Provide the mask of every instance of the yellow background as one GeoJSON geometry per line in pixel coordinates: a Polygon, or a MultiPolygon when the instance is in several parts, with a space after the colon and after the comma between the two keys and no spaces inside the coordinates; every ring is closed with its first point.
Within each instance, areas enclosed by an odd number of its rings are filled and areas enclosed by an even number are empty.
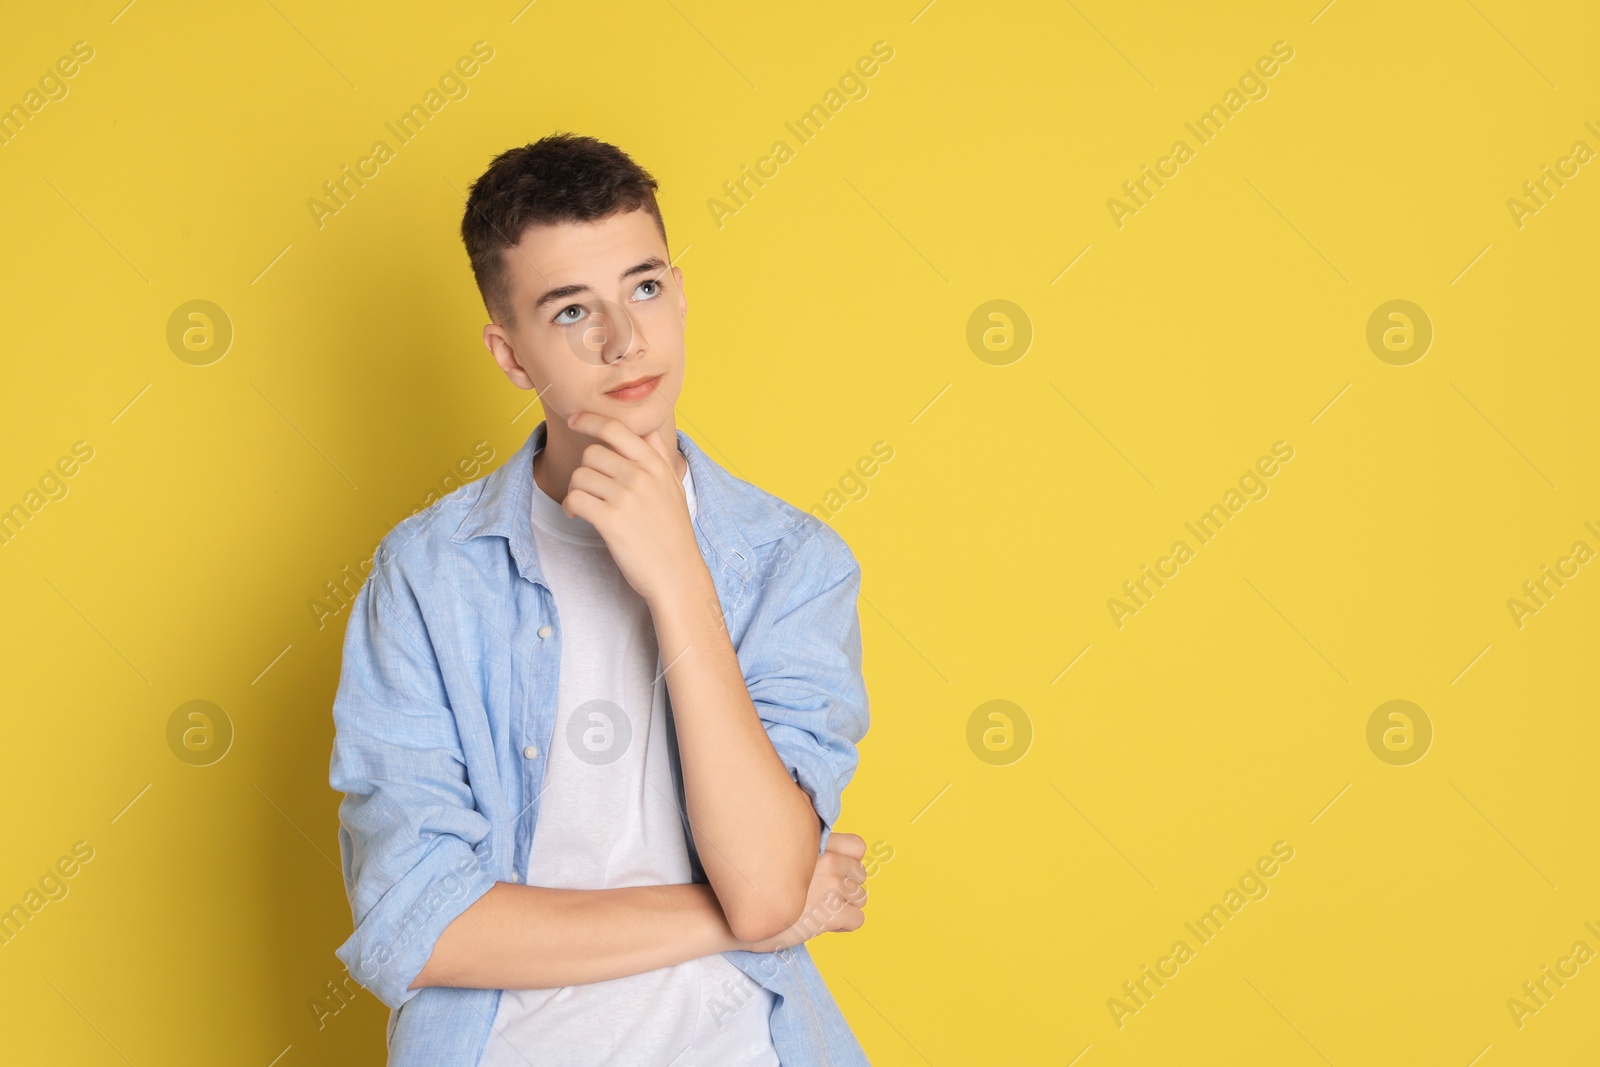
{"type": "Polygon", "coordinates": [[[1593,305],[1600,163],[1591,162],[1519,229],[1505,203],[1600,125],[1593,8],[1579,3],[1031,4],[755,5],[689,0],[639,4],[178,5],[109,2],[13,10],[0,41],[0,103],[17,102],[78,39],[95,55],[0,153],[5,229],[0,506],[11,507],[80,439],[95,455],[0,553],[6,700],[0,907],[10,907],[81,839],[95,855],[0,953],[0,1062],[295,1065],[381,1063],[385,1010],[366,991],[318,1021],[349,925],[327,769],[344,612],[319,629],[308,606],[483,440],[502,463],[541,418],[481,348],[482,310],[457,233],[465,189],[496,153],[561,128],[612,140],[653,172],[690,299],[690,368],[678,424],[732,471],[808,509],[882,440],[895,454],[832,519],[864,567],[862,621],[873,721],[840,826],[894,849],[872,880],[866,928],[811,944],[841,1007],[876,1064],[1592,1064],[1600,1036],[1600,963],[1590,962],[1519,1029],[1505,1003],[1600,925],[1595,696],[1600,565],[1590,563],[1519,629],[1505,603],[1600,523],[1593,305]],[[1105,605],[1279,439],[1295,458],[1122,629],[1105,605]],[[495,57],[320,230],[306,205],[480,39],[495,57]],[[1295,858],[1120,1029],[1106,1006],[1280,839],[1295,858]],[[1366,346],[1368,316],[1394,298],[1423,307],[1436,333],[1421,361],[1393,367],[1366,346]],[[198,698],[224,708],[236,735],[221,762],[188,766],[166,744],[173,709],[198,698]],[[1367,747],[1367,718],[1392,698],[1419,704],[1435,729],[1425,758],[1393,767],[1367,747]],[[195,367],[167,347],[168,317],[196,298],[223,307],[236,334],[223,359],[195,367]],[[994,366],[967,346],[968,318],[990,299],[1020,305],[1035,334],[1023,358],[994,366]],[[994,766],[968,747],[968,719],[991,699],[1020,706],[1033,735],[1022,759],[994,766]],[[1280,39],[1295,53],[1209,145],[1184,130],[1280,39]],[[784,131],[880,39],[895,53],[808,145],[784,131]],[[1120,229],[1106,203],[1182,137],[1196,156],[1120,229]],[[707,202],[782,137],[795,156],[720,228],[707,202]]]}

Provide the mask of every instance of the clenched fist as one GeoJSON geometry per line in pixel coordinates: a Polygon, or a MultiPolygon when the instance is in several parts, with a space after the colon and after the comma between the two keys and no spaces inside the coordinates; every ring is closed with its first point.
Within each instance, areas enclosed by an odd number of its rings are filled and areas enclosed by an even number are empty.
{"type": "Polygon", "coordinates": [[[868,895],[864,883],[867,874],[861,860],[866,850],[865,839],[855,834],[832,832],[823,852],[818,856],[808,891],[805,908],[797,922],[775,937],[744,945],[748,951],[772,952],[791,947],[823,932],[849,932],[860,928],[864,922],[864,907],[868,895]]]}

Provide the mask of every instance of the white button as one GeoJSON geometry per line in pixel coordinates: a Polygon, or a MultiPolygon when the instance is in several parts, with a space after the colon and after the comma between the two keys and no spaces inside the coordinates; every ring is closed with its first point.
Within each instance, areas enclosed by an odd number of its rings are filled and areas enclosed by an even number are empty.
{"type": "Polygon", "coordinates": [[[520,882],[520,876],[514,871],[510,873],[508,878],[509,882],[514,883],[520,882]]]}
{"type": "Polygon", "coordinates": [[[542,639],[547,638],[552,634],[553,630],[551,626],[547,624],[540,627],[537,632],[538,636],[542,639]]]}
{"type": "Polygon", "coordinates": [[[538,754],[538,749],[533,745],[528,745],[524,750],[523,755],[530,760],[537,758],[538,754]]]}

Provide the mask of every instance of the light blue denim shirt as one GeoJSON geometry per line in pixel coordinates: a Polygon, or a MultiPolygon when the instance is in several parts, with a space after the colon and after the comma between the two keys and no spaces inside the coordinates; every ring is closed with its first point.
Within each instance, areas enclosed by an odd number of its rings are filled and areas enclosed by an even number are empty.
{"type": "MultiPolygon", "coordinates": [[[[546,754],[552,744],[563,630],[551,590],[542,575],[530,525],[533,456],[548,432],[544,421],[501,468],[404,520],[385,536],[349,613],[333,713],[336,727],[329,782],[340,793],[340,849],[355,931],[336,953],[354,977],[391,1008],[388,1035],[390,1067],[476,1065],[486,1044],[501,991],[448,988],[409,989],[444,929],[497,882],[521,882],[540,809],[546,754]]],[[[677,446],[688,461],[696,493],[695,538],[714,583],[721,612],[755,707],[775,751],[816,805],[825,848],[869,722],[857,606],[861,569],[843,539],[819,519],[725,471],[679,429],[677,446]]],[[[777,996],[769,1023],[783,1065],[865,1065],[867,1060],[803,943],[780,953],[727,952],[726,958],[777,996]]],[[[684,815],[693,881],[707,881],[684,815]]],[[[670,746],[680,814],[686,810],[676,743],[670,746]]]]}

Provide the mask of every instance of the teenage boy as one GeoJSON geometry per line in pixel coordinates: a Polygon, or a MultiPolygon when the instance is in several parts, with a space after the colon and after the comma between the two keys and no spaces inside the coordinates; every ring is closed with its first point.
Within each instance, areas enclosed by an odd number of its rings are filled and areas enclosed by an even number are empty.
{"type": "Polygon", "coordinates": [[[803,943],[818,932],[856,930],[864,920],[864,840],[832,830],[869,721],[857,609],[861,570],[846,543],[823,522],[727,472],[674,424],[685,371],[683,277],[671,262],[654,179],[617,147],[564,133],[501,154],[470,189],[461,232],[488,314],[483,341],[513,385],[535,390],[548,416],[501,468],[398,524],[385,538],[347,621],[329,781],[342,799],[340,844],[355,930],[336,954],[389,1008],[390,1065],[650,1064],[689,1067],[868,1063],[803,943]]]}

